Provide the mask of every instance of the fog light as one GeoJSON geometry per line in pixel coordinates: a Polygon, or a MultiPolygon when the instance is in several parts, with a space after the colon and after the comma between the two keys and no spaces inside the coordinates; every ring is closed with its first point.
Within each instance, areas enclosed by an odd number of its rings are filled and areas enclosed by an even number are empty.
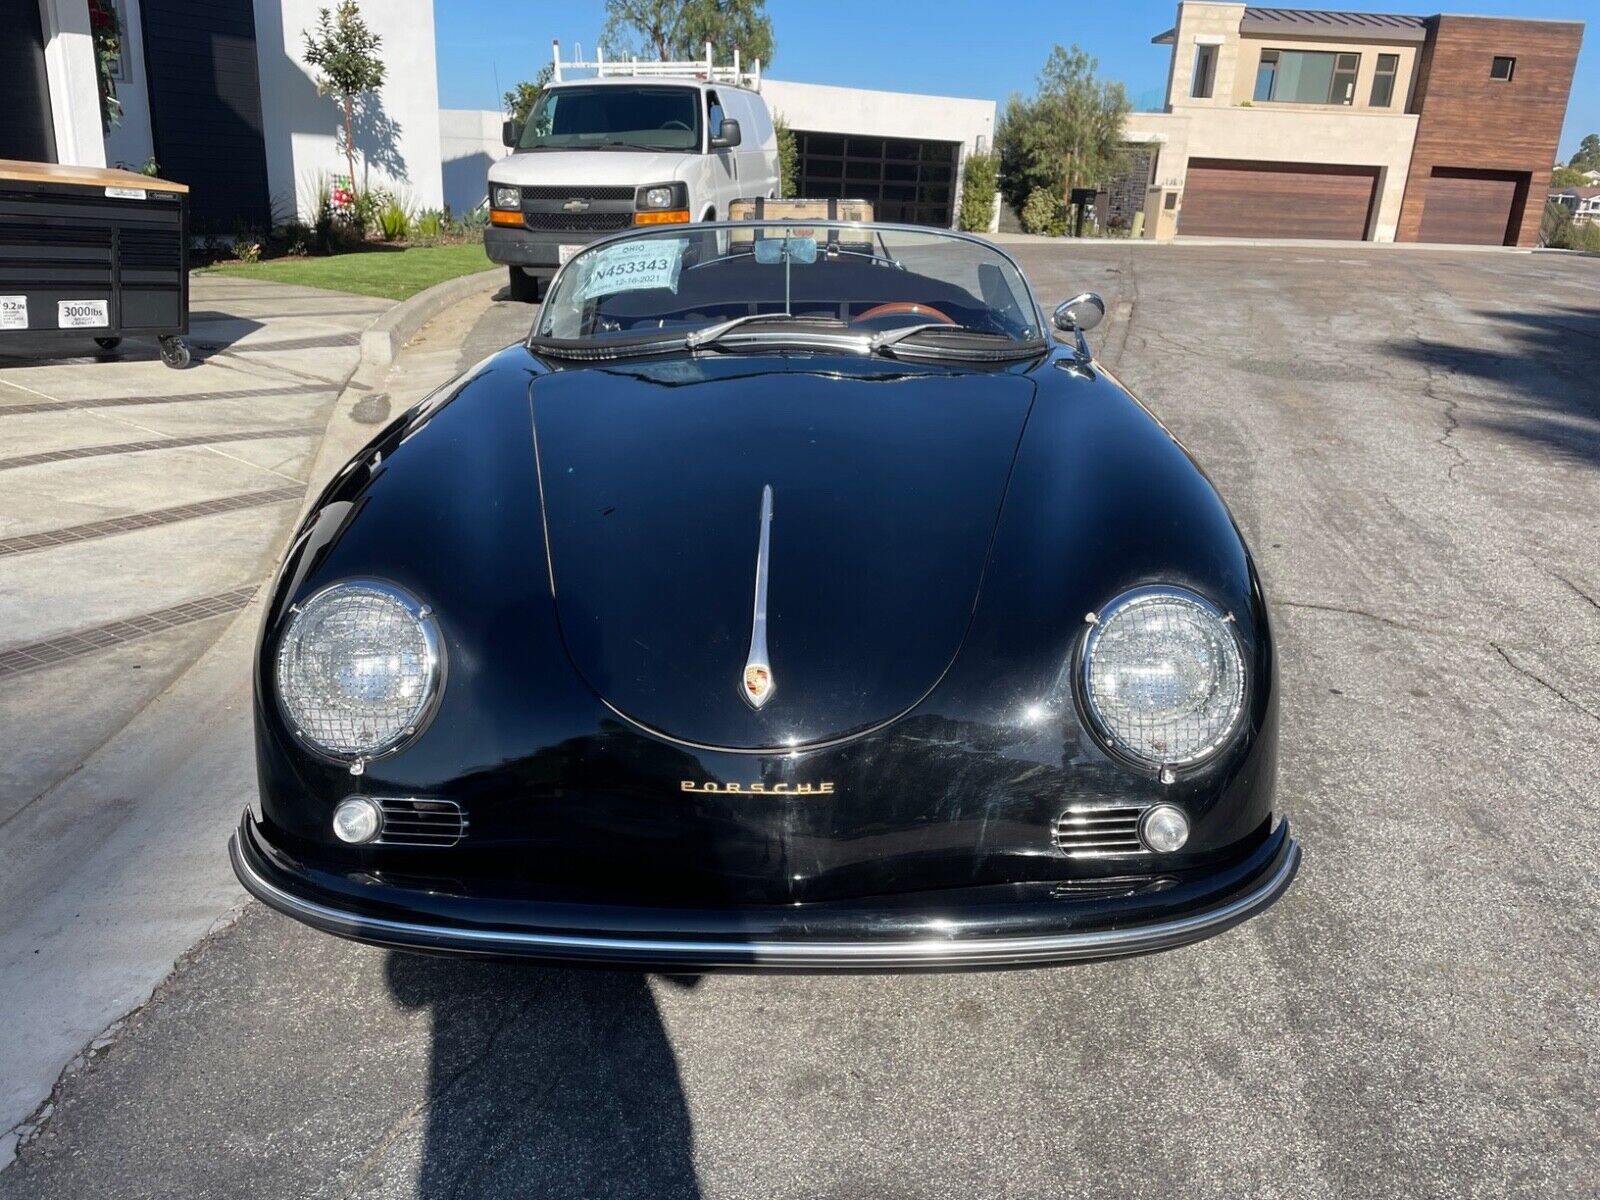
{"type": "Polygon", "coordinates": [[[1189,835],[1189,821],[1182,811],[1172,805],[1158,805],[1151,808],[1145,813],[1140,826],[1140,837],[1147,848],[1158,853],[1171,853],[1183,848],[1189,835]]]}
{"type": "Polygon", "coordinates": [[[345,843],[358,844],[369,842],[378,836],[382,827],[382,811],[374,801],[364,797],[351,797],[340,802],[333,812],[333,828],[336,836],[345,843]]]}

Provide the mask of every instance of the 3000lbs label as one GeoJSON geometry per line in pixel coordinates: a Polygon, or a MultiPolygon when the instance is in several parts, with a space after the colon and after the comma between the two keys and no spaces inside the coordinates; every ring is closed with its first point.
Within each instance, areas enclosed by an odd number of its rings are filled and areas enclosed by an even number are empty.
{"type": "Polygon", "coordinates": [[[78,328],[107,327],[109,323],[107,299],[97,300],[66,300],[58,302],[58,328],[78,328]]]}

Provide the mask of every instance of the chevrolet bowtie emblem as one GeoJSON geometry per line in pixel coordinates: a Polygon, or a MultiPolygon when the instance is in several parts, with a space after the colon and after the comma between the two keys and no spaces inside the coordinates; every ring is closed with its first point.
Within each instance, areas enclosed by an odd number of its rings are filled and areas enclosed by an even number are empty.
{"type": "Polygon", "coordinates": [[[569,213],[577,213],[587,211],[590,206],[590,202],[586,199],[574,198],[563,204],[562,208],[569,213]]]}
{"type": "Polygon", "coordinates": [[[756,574],[754,608],[750,648],[742,676],[741,696],[756,709],[763,707],[775,690],[775,681],[769,659],[767,645],[767,593],[770,531],[773,496],[771,485],[763,488],[756,574]]]}

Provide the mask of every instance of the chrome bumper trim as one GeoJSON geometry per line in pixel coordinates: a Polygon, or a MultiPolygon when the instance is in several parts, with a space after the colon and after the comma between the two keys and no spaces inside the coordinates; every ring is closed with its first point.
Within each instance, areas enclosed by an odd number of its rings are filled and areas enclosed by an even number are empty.
{"type": "Polygon", "coordinates": [[[325,932],[383,946],[492,955],[618,963],[781,970],[869,970],[1000,966],[1095,960],[1141,954],[1176,947],[1209,937],[1253,916],[1276,900],[1293,880],[1300,863],[1300,848],[1291,836],[1273,872],[1249,892],[1215,908],[1176,919],[1122,929],[962,941],[939,939],[845,942],[724,941],[618,938],[463,928],[363,916],[297,897],[263,877],[247,859],[236,833],[230,837],[229,852],[236,875],[251,894],[274,909],[325,932]]]}

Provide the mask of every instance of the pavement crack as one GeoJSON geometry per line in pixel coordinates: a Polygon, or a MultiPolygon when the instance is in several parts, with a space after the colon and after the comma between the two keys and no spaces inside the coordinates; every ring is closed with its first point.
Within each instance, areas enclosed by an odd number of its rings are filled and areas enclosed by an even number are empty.
{"type": "Polygon", "coordinates": [[[1561,583],[1576,596],[1585,602],[1592,608],[1600,613],[1600,601],[1588,592],[1560,573],[1541,564],[1537,564],[1544,573],[1561,583]]]}
{"type": "Polygon", "coordinates": [[[1280,607],[1345,615],[1365,619],[1396,629],[1433,636],[1450,637],[1460,636],[1457,631],[1438,628],[1408,622],[1356,607],[1291,600],[1281,600],[1274,603],[1280,607]]]}
{"type": "Polygon", "coordinates": [[[456,1088],[496,1054],[501,1037],[514,1025],[529,1015],[538,1000],[531,998],[496,1022],[482,1042],[482,1049],[448,1077],[444,1083],[437,1087],[430,1085],[423,1099],[408,1109],[387,1126],[377,1141],[363,1156],[345,1187],[338,1192],[339,1200],[350,1200],[371,1175],[385,1153],[409,1126],[433,1106],[447,1104],[456,1088]]]}
{"type": "Polygon", "coordinates": [[[1595,723],[1600,724],[1600,716],[1556,686],[1537,672],[1519,663],[1498,643],[1491,642],[1490,645],[1507,665],[1517,673],[1531,680],[1595,723]]]}

